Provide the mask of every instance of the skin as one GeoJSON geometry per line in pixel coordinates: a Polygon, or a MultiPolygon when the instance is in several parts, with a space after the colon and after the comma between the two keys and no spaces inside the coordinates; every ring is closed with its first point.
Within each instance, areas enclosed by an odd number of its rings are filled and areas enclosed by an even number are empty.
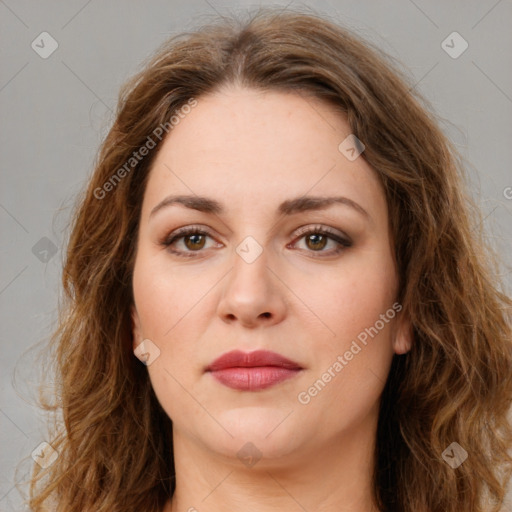
{"type": "Polygon", "coordinates": [[[394,353],[407,353],[411,345],[408,322],[399,314],[387,323],[306,405],[297,396],[312,386],[364,330],[373,325],[395,303],[398,280],[385,196],[377,175],[362,157],[350,162],[337,147],[352,131],[342,114],[320,100],[295,93],[258,91],[233,85],[197,99],[199,103],[169,133],[150,172],[142,207],[133,280],[134,304],[132,309],[134,350],[143,339],[150,339],[161,353],[147,368],[155,393],[173,423],[174,460],[177,476],[177,489],[165,512],[247,510],[258,512],[282,511],[367,512],[377,510],[371,502],[371,480],[379,401],[394,353]],[[303,369],[293,378],[257,392],[233,390],[216,381],[204,368],[221,354],[233,350],[269,349],[299,363],[303,369]],[[276,212],[280,202],[307,194],[311,196],[344,196],[357,203],[367,215],[345,204],[336,204],[328,208],[283,215],[276,212]],[[205,213],[176,204],[163,208],[150,217],[151,210],[171,193],[212,197],[226,209],[222,214],[205,213]],[[352,245],[334,255],[337,244],[332,238],[320,244],[313,236],[296,235],[301,226],[329,228],[351,239],[352,245]],[[175,241],[172,248],[193,257],[178,257],[159,242],[180,227],[197,224],[211,232],[206,238],[185,237],[175,241]],[[235,249],[249,235],[262,247],[260,256],[249,264],[235,249]],[[236,454],[248,442],[262,457],[250,468],[236,454]]]}

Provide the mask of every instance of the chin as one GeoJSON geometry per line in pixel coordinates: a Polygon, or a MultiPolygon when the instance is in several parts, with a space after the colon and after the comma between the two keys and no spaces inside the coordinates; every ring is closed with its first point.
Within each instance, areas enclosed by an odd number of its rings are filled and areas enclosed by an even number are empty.
{"type": "MultiPolygon", "coordinates": [[[[262,456],[269,459],[283,457],[296,449],[300,435],[300,425],[295,424],[297,418],[293,418],[294,414],[289,414],[294,410],[290,407],[285,409],[277,407],[245,407],[225,411],[216,415],[216,419],[233,437],[224,431],[221,435],[216,434],[213,440],[215,449],[230,457],[242,450],[242,457],[244,446],[246,451],[254,451],[255,455],[259,455],[257,451],[261,452],[262,456]]],[[[218,429],[214,429],[217,434],[218,429]]]]}

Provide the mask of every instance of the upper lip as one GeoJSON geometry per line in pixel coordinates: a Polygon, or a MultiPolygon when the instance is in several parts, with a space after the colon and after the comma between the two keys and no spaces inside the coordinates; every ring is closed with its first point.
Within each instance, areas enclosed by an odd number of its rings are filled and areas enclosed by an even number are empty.
{"type": "Polygon", "coordinates": [[[206,369],[206,371],[215,371],[237,367],[265,367],[272,366],[298,370],[303,368],[299,364],[275,352],[263,350],[258,350],[251,352],[244,352],[239,350],[235,350],[226,353],[214,360],[206,369]]]}

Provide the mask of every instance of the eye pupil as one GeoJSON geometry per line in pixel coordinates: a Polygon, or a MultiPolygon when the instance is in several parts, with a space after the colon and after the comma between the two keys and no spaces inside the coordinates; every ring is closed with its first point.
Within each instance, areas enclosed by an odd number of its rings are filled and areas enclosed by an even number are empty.
{"type": "Polygon", "coordinates": [[[312,234],[307,237],[308,244],[308,246],[310,241],[313,241],[313,247],[310,248],[321,249],[325,247],[327,239],[324,235],[318,234],[312,234]],[[320,245],[316,244],[320,243],[320,245]]]}

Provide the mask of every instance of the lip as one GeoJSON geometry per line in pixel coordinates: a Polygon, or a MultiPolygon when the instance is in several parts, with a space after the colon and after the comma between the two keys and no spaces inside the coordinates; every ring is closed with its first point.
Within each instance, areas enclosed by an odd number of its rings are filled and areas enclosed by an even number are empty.
{"type": "Polygon", "coordinates": [[[297,363],[272,351],[261,350],[246,352],[235,350],[224,354],[212,362],[205,371],[213,376],[220,383],[233,389],[248,391],[256,391],[268,388],[297,375],[303,368],[297,363]]]}

